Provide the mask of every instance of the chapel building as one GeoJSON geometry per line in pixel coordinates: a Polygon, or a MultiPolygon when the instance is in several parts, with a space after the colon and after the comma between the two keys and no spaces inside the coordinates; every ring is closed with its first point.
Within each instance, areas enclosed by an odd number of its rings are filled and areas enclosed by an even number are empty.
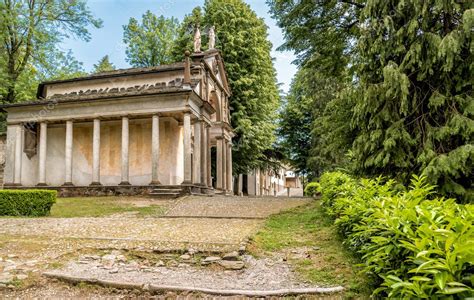
{"type": "Polygon", "coordinates": [[[4,187],[18,189],[38,187],[58,190],[62,196],[88,195],[145,194],[160,194],[164,195],[190,193],[212,194],[216,192],[228,194],[232,192],[232,139],[234,135],[230,121],[229,98],[231,94],[222,57],[219,51],[215,49],[204,51],[197,50],[193,53],[186,52],[184,61],[155,67],[122,69],[73,79],[43,82],[39,86],[36,100],[2,106],[7,113],[7,136],[5,152],[4,187]]]}

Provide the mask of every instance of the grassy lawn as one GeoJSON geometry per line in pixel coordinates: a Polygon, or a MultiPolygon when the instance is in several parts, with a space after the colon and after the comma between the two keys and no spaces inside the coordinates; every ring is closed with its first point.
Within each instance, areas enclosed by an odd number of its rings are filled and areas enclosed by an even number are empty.
{"type": "Polygon", "coordinates": [[[51,217],[62,217],[66,218],[75,217],[97,217],[110,215],[120,213],[131,212],[135,212],[140,216],[153,216],[164,214],[164,207],[155,204],[150,201],[141,201],[136,198],[120,197],[78,197],[76,198],[58,198],[51,210],[51,217]]]}
{"type": "Polygon", "coordinates": [[[357,259],[345,250],[330,221],[323,213],[318,200],[307,205],[296,208],[274,216],[268,219],[264,227],[252,240],[250,250],[255,256],[272,255],[281,256],[289,262],[304,279],[313,283],[328,286],[341,285],[347,288],[346,297],[366,297],[370,294],[364,277],[357,273],[357,259]]]}

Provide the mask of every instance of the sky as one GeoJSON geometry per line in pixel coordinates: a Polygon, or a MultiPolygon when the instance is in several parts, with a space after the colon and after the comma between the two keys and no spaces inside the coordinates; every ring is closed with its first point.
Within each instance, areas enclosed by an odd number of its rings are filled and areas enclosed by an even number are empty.
{"type": "MultiPolygon", "coordinates": [[[[167,17],[173,16],[177,18],[181,21],[185,15],[190,13],[194,7],[203,5],[204,0],[89,0],[87,4],[96,17],[103,20],[103,27],[98,29],[94,28],[89,28],[91,35],[91,40],[87,42],[80,40],[72,39],[68,39],[63,42],[61,46],[64,50],[72,50],[74,57],[82,63],[86,71],[91,71],[93,67],[103,56],[108,55],[112,63],[118,68],[127,68],[131,66],[125,61],[125,46],[122,42],[123,34],[123,25],[127,24],[130,16],[140,20],[142,15],[146,10],[150,10],[157,15],[163,15],[167,17]]],[[[282,84],[281,88],[287,92],[293,77],[296,72],[296,66],[291,62],[296,58],[292,52],[286,52],[276,51],[276,48],[282,44],[284,40],[282,32],[268,13],[269,9],[264,0],[245,0],[257,14],[264,19],[268,27],[269,38],[273,45],[272,55],[277,73],[278,82],[282,84]]]]}

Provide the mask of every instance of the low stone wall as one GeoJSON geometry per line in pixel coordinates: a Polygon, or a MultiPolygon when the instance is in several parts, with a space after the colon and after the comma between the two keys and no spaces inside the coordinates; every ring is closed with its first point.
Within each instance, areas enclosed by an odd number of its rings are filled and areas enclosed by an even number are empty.
{"type": "Polygon", "coordinates": [[[58,197],[78,197],[101,196],[148,196],[156,189],[180,189],[179,195],[199,194],[204,195],[214,195],[214,190],[195,185],[183,186],[154,186],[150,185],[142,186],[133,185],[127,186],[116,185],[118,186],[38,186],[40,187],[32,186],[5,186],[4,189],[20,189],[24,190],[29,189],[41,189],[54,190],[58,191],[58,197]]]}
{"type": "Polygon", "coordinates": [[[133,196],[148,195],[154,188],[154,186],[43,186],[39,187],[23,186],[5,186],[4,189],[39,189],[54,190],[58,191],[58,197],[67,197],[102,196],[133,196]]]}

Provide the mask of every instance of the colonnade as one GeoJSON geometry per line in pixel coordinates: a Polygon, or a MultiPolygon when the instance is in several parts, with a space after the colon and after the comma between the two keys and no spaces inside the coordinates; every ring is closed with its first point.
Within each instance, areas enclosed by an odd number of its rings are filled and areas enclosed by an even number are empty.
{"type": "MultiPolygon", "coordinates": [[[[184,153],[183,162],[184,168],[182,185],[196,185],[204,187],[212,187],[211,166],[211,145],[210,124],[201,119],[197,119],[192,123],[190,112],[183,112],[183,137],[184,153]],[[194,129],[194,140],[191,138],[194,129]]],[[[217,175],[216,188],[222,190],[232,190],[232,153],[231,142],[222,137],[217,137],[217,175]]],[[[151,185],[159,185],[160,155],[160,116],[156,113],[152,118],[151,165],[151,185]]],[[[100,165],[101,161],[100,152],[101,136],[100,138],[101,119],[96,117],[93,121],[92,148],[92,181],[91,186],[101,186],[100,174],[100,165]]],[[[121,119],[121,181],[119,185],[130,185],[129,178],[129,117],[124,115],[121,119]]],[[[64,186],[73,186],[73,130],[74,124],[73,120],[66,120],[65,151],[65,171],[64,186]]],[[[40,128],[38,150],[38,186],[46,186],[47,133],[48,129],[48,122],[40,122],[40,128]]],[[[22,125],[17,125],[15,143],[15,151],[13,184],[21,185],[22,138],[22,125]]]]}

